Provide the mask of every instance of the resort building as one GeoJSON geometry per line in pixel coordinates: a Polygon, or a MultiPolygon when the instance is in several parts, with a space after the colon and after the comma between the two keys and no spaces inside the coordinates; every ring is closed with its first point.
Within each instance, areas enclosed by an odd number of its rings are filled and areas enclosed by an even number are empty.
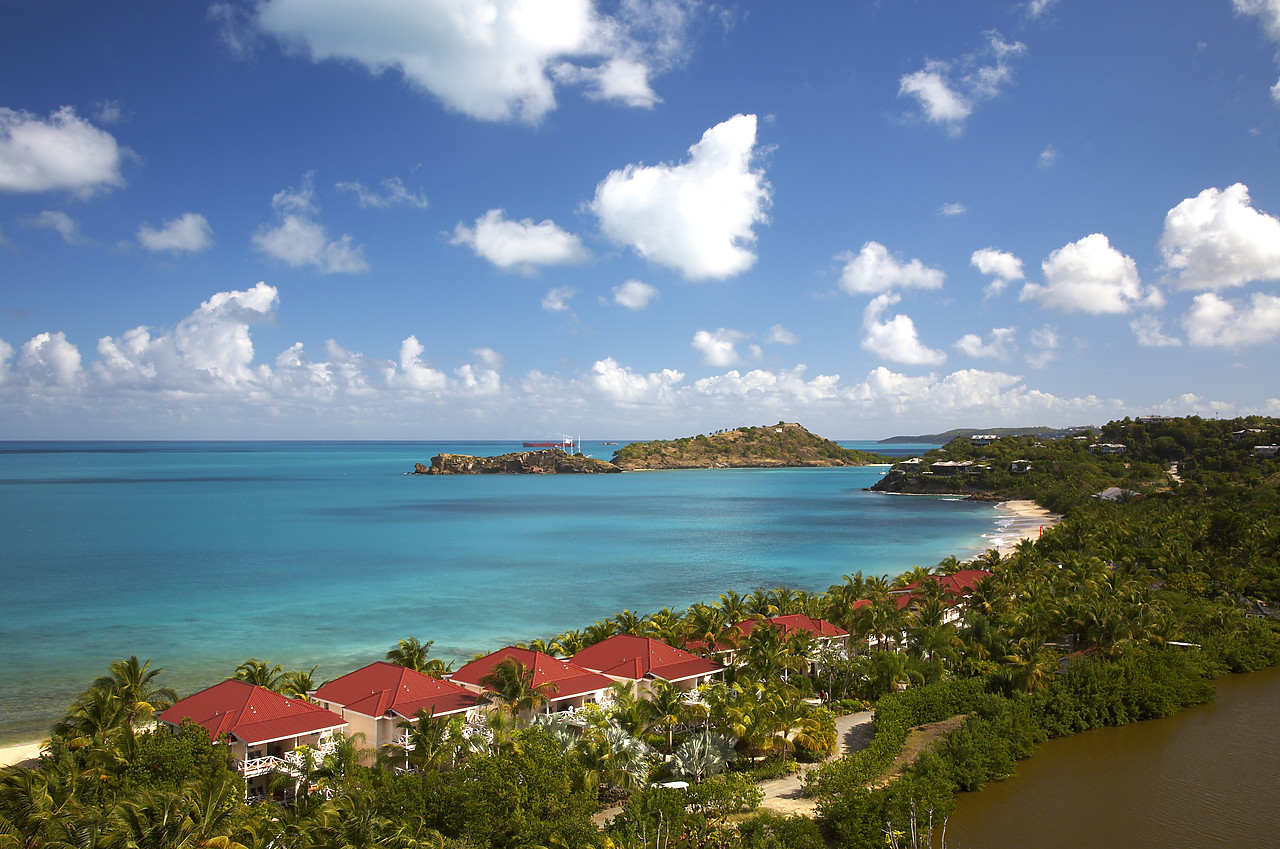
{"type": "Polygon", "coordinates": [[[1280,445],[1255,445],[1254,450],[1255,456],[1260,457],[1275,457],[1280,449],[1280,445]]]}
{"type": "MultiPolygon", "coordinates": [[[[791,614],[765,618],[752,618],[743,620],[730,627],[724,637],[716,643],[714,650],[717,655],[723,655],[726,663],[730,664],[734,662],[733,652],[742,645],[744,639],[760,627],[773,627],[784,641],[797,633],[809,634],[819,645],[848,645],[849,633],[828,621],[801,614],[791,614]]],[[[697,650],[706,646],[702,641],[691,641],[686,647],[697,650]]]]}
{"type": "Polygon", "coordinates": [[[637,697],[647,692],[650,681],[662,680],[686,690],[691,690],[721,675],[725,667],[716,662],[674,647],[655,639],[626,634],[616,634],[579,652],[571,658],[572,662],[581,667],[601,674],[615,681],[634,682],[637,697]]]}
{"type": "MultiPolygon", "coordinates": [[[[978,569],[966,569],[949,574],[927,576],[900,589],[891,591],[889,596],[897,610],[910,614],[917,612],[929,593],[925,589],[925,583],[931,583],[939,587],[944,608],[942,619],[944,624],[954,622],[961,618],[965,600],[979,582],[993,575],[989,571],[978,569]]],[[[868,646],[872,648],[888,648],[901,642],[901,637],[886,635],[885,645],[881,646],[878,636],[872,635],[868,637],[868,646]]],[[[853,603],[852,609],[856,611],[872,604],[871,600],[863,599],[853,603]]]]}
{"type": "Polygon", "coordinates": [[[307,747],[322,755],[333,751],[334,735],[349,724],[337,714],[304,700],[284,696],[262,687],[231,678],[179,701],[156,716],[158,721],[172,728],[179,728],[185,719],[205,727],[212,740],[226,742],[236,767],[246,778],[248,798],[262,797],[266,792],[269,773],[280,771],[296,774],[304,764],[300,748],[307,747]]]}
{"type": "Polygon", "coordinates": [[[1112,502],[1126,502],[1136,498],[1140,498],[1141,494],[1135,491],[1114,486],[1110,486],[1090,497],[1096,500],[1112,502]]]}
{"type": "Polygon", "coordinates": [[[1128,449],[1124,444],[1104,443],[1094,443],[1089,446],[1091,451],[1103,455],[1112,455],[1123,454],[1128,449]]]}
{"type": "Polygon", "coordinates": [[[546,700],[540,712],[548,714],[563,714],[572,719],[580,709],[589,704],[608,704],[608,689],[614,684],[609,678],[567,661],[552,657],[540,651],[509,646],[464,665],[450,676],[450,681],[476,694],[483,694],[486,689],[480,682],[503,661],[511,657],[532,673],[529,683],[530,688],[545,688],[546,700]]]}
{"type": "MultiPolygon", "coordinates": [[[[731,627],[723,639],[717,641],[714,651],[718,658],[727,665],[733,665],[736,661],[736,653],[750,634],[763,627],[770,627],[776,630],[784,641],[796,634],[806,634],[813,639],[818,650],[809,660],[809,674],[815,674],[818,666],[817,654],[829,647],[848,647],[849,635],[847,631],[827,621],[802,614],[791,614],[766,618],[753,618],[744,620],[731,627]]],[[[701,640],[688,643],[687,648],[698,650],[706,645],[701,640]]]]}
{"type": "Polygon", "coordinates": [[[363,746],[378,749],[388,744],[404,746],[409,742],[405,724],[416,725],[420,710],[437,717],[462,716],[471,726],[479,723],[481,717],[476,693],[463,687],[384,661],[378,661],[327,683],[312,692],[312,698],[320,706],[337,714],[349,724],[348,734],[363,734],[363,746]]]}

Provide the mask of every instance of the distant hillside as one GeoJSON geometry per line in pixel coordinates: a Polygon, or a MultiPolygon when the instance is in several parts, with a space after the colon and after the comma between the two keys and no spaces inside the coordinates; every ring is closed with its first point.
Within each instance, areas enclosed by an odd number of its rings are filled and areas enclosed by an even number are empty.
{"type": "Polygon", "coordinates": [[[612,462],[625,470],[654,469],[797,467],[850,466],[892,462],[892,459],[876,454],[845,448],[829,440],[813,434],[799,424],[780,422],[773,426],[744,427],[712,434],[671,440],[630,443],[615,452],[612,462]]]}
{"type": "Polygon", "coordinates": [[[1008,436],[1034,436],[1054,439],[1086,431],[1097,432],[1097,426],[1083,425],[1076,427],[1062,428],[1040,427],[1012,428],[956,428],[943,433],[909,436],[895,436],[880,440],[877,444],[919,443],[944,445],[958,437],[966,437],[976,434],[989,434],[1001,437],[1008,436]]]}

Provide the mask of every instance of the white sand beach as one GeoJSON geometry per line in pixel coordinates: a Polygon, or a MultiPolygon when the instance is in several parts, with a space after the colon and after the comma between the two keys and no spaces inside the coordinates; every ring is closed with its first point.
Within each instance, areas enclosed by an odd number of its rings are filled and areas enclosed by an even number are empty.
{"type": "Polygon", "coordinates": [[[1035,541],[1042,532],[1058,524],[1062,517],[1050,512],[1033,501],[1027,500],[1012,500],[999,503],[996,508],[1007,515],[997,520],[997,530],[989,536],[990,546],[1003,555],[1011,554],[1018,542],[1024,539],[1035,541]]]}
{"type": "Polygon", "coordinates": [[[0,767],[23,765],[28,765],[28,761],[33,761],[38,758],[41,751],[41,745],[39,741],[0,747],[0,767]]]}

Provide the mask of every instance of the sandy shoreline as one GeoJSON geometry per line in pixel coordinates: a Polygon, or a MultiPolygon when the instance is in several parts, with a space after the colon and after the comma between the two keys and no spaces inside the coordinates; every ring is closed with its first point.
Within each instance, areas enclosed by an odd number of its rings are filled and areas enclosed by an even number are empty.
{"type": "Polygon", "coordinates": [[[1001,555],[1011,554],[1020,540],[1037,540],[1042,532],[1058,524],[1062,517],[1050,512],[1033,501],[1027,500],[1012,500],[996,504],[997,509],[1006,515],[997,520],[997,529],[987,537],[992,544],[988,547],[996,549],[1001,555]]]}
{"type": "Polygon", "coordinates": [[[20,765],[32,765],[27,761],[33,761],[38,758],[41,750],[41,745],[39,741],[0,747],[0,767],[20,765]]]}

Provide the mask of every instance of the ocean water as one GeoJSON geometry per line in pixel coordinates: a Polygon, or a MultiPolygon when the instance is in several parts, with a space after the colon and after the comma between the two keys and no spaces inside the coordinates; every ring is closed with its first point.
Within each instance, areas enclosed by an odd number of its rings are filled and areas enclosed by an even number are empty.
{"type": "MultiPolygon", "coordinates": [[[[208,443],[0,443],[0,723],[0,743],[34,739],[111,660],[134,654],[164,668],[163,681],[185,693],[225,678],[246,658],[255,657],[292,669],[316,666],[319,681],[375,660],[403,636],[435,641],[433,654],[459,662],[517,640],[554,635],[625,609],[647,612],[762,587],[826,588],[848,573],[887,574],[981,552],[998,521],[994,507],[955,499],[887,496],[865,492],[883,468],[663,471],[601,476],[413,476],[404,474],[436,453],[496,454],[519,449],[518,443],[208,443]]],[[[584,451],[607,460],[616,447],[587,442],[584,451]]]]}

